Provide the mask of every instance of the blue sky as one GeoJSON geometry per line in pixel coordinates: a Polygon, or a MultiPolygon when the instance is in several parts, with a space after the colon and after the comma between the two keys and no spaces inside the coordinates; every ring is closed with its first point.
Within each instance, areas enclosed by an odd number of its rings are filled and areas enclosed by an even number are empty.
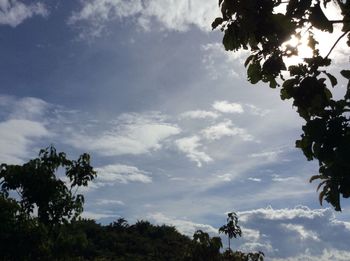
{"type": "MultiPolygon", "coordinates": [[[[225,213],[233,210],[239,213],[244,237],[233,244],[243,250],[264,250],[269,260],[315,260],[350,260],[346,243],[350,239],[349,204],[343,201],[343,213],[335,213],[326,203],[324,207],[319,206],[314,184],[308,184],[309,177],[317,173],[317,162],[307,162],[302,153],[293,147],[301,132],[302,121],[289,103],[280,101],[279,92],[261,84],[252,86],[247,81],[243,63],[246,53],[226,53],[221,44],[221,33],[210,31],[210,25],[217,12],[217,1],[181,0],[134,0],[36,1],[0,0],[0,73],[1,77],[0,102],[0,162],[19,164],[36,156],[40,148],[53,144],[73,158],[84,152],[91,153],[93,164],[98,172],[98,179],[83,191],[86,197],[85,216],[107,223],[121,216],[132,222],[145,218],[155,223],[175,225],[181,232],[191,235],[195,229],[203,229],[213,234],[225,221],[225,213]]],[[[340,48],[334,55],[344,56],[344,50],[340,48]]],[[[340,82],[339,92],[345,91],[344,83],[340,82]]],[[[344,65],[340,59],[334,70],[344,65]]]]}

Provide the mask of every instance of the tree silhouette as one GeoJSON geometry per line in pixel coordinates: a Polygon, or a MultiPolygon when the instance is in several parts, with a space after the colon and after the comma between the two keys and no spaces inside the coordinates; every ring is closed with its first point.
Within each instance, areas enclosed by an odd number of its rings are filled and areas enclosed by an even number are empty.
{"type": "Polygon", "coordinates": [[[335,47],[343,37],[347,37],[347,45],[350,46],[350,1],[332,0],[338,10],[341,20],[328,20],[327,13],[331,0],[291,0],[287,1],[275,0],[219,0],[221,15],[212,24],[213,29],[220,27],[224,34],[223,39],[223,45],[227,51],[249,50],[250,54],[244,64],[247,68],[248,81],[254,84],[261,81],[269,84],[271,88],[279,87],[282,100],[293,99],[293,105],[305,122],[301,139],[296,141],[296,147],[301,149],[308,160],[318,159],[319,167],[319,174],[311,177],[310,182],[316,179],[321,179],[318,189],[322,188],[319,198],[321,204],[324,199],[335,207],[335,211],[341,211],[340,195],[347,199],[350,195],[350,129],[349,122],[350,100],[350,70],[341,70],[340,74],[348,81],[347,88],[343,97],[338,99],[334,99],[331,91],[337,84],[337,78],[328,71],[332,62],[330,56],[335,47]],[[298,47],[301,43],[303,37],[312,51],[312,55],[297,64],[293,64],[287,68],[285,62],[287,58],[298,55],[298,47]],[[328,32],[334,39],[334,44],[325,54],[321,53],[317,36],[317,31],[328,32]],[[299,40],[299,45],[294,45],[288,43],[292,36],[299,40]],[[341,25],[341,33],[334,30],[336,24],[341,25]],[[287,71],[290,76],[285,76],[287,71]]]}
{"type": "Polygon", "coordinates": [[[81,155],[77,161],[69,160],[64,152],[57,153],[55,148],[52,146],[40,151],[39,157],[28,162],[22,165],[12,165],[2,164],[0,171],[0,191],[1,197],[9,202],[15,202],[19,205],[16,207],[21,213],[28,216],[33,214],[35,208],[37,208],[37,217],[39,221],[45,224],[55,225],[63,222],[67,222],[78,217],[83,211],[84,196],[81,194],[76,194],[77,190],[80,186],[87,186],[89,181],[93,180],[96,175],[90,163],[90,156],[86,154],[81,155]],[[59,168],[64,168],[67,181],[66,183],[55,175],[59,168]],[[9,198],[10,192],[17,192],[18,196],[18,200],[9,198]]]}
{"type": "Polygon", "coordinates": [[[242,232],[240,227],[238,224],[238,217],[236,213],[235,212],[231,212],[226,215],[228,215],[227,219],[227,223],[219,228],[219,233],[223,233],[228,236],[229,251],[230,250],[231,252],[231,247],[230,242],[233,237],[236,238],[238,237],[236,236],[242,236],[242,232]]]}

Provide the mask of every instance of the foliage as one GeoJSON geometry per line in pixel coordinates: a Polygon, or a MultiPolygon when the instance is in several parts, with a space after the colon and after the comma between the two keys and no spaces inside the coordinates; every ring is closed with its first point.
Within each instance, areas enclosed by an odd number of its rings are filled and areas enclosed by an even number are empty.
{"type": "Polygon", "coordinates": [[[186,260],[197,261],[201,261],[210,260],[214,261],[221,260],[220,248],[222,247],[221,237],[216,237],[210,238],[209,234],[202,231],[203,230],[199,230],[194,233],[192,242],[189,247],[189,251],[187,254],[186,260]]]}
{"type": "Polygon", "coordinates": [[[238,217],[236,213],[234,212],[230,212],[229,214],[228,212],[227,222],[228,223],[219,228],[219,233],[223,233],[227,235],[228,236],[229,250],[231,250],[230,244],[230,240],[234,237],[235,238],[237,238],[237,236],[242,236],[242,232],[240,227],[238,224],[238,217]]]}
{"type": "Polygon", "coordinates": [[[239,251],[237,251],[233,252],[232,250],[228,249],[221,255],[223,256],[222,260],[227,261],[233,260],[234,261],[263,261],[264,259],[264,253],[260,251],[258,252],[246,253],[239,251]]]}
{"type": "MultiPolygon", "coordinates": [[[[0,181],[0,246],[1,260],[10,261],[53,260],[57,261],[76,260],[94,260],[105,261],[114,260],[121,261],[138,260],[161,261],[165,260],[174,261],[230,261],[263,261],[263,256],[261,252],[254,253],[232,252],[230,249],[221,254],[222,243],[220,237],[211,237],[203,231],[196,231],[192,240],[188,237],[179,233],[174,227],[165,225],[157,226],[147,221],[141,220],[130,226],[126,219],[120,218],[108,225],[97,224],[94,220],[81,219],[80,215],[83,209],[84,198],[81,194],[76,195],[76,190],[95,178],[96,174],[90,164],[90,158],[88,154],[84,154],[76,161],[69,160],[65,153],[57,153],[53,146],[40,151],[39,157],[21,165],[1,164],[0,181]],[[65,184],[58,176],[59,168],[64,168],[67,180],[65,184]],[[14,194],[15,190],[19,195],[14,194]]],[[[230,237],[242,234],[237,224],[239,217],[233,212],[228,215],[227,223],[222,231],[228,233],[230,237]]]]}
{"type": "Polygon", "coordinates": [[[36,207],[37,209],[37,217],[40,222],[53,225],[63,222],[67,222],[78,217],[82,213],[83,209],[84,198],[82,194],[76,194],[77,189],[81,186],[87,186],[88,182],[94,179],[96,173],[90,165],[90,156],[86,154],[81,155],[77,161],[69,160],[64,152],[57,153],[55,148],[52,146],[48,148],[41,150],[38,158],[32,160],[22,165],[12,165],[2,164],[0,171],[0,193],[4,200],[9,199],[8,201],[16,205],[15,200],[18,204],[17,209],[22,215],[32,215],[36,207]],[[68,187],[64,181],[60,179],[56,176],[56,172],[60,167],[64,168],[66,176],[70,183],[68,187]],[[19,201],[9,198],[11,192],[17,192],[19,197],[19,201]]]}
{"type": "Polygon", "coordinates": [[[223,45],[227,51],[249,50],[250,54],[245,63],[248,79],[253,84],[261,81],[269,84],[271,88],[280,87],[281,99],[292,99],[298,113],[306,122],[302,129],[301,139],[296,141],[296,146],[302,150],[308,160],[316,159],[319,163],[319,174],[312,177],[310,181],[317,179],[322,179],[318,189],[322,188],[319,199],[321,204],[323,199],[332,204],[337,211],[341,210],[340,201],[340,195],[347,199],[350,195],[350,129],[349,122],[350,100],[350,70],[341,70],[341,75],[348,81],[347,90],[343,98],[335,100],[332,96],[332,92],[329,86],[333,89],[337,84],[337,78],[327,71],[332,61],[329,57],[332,51],[342,37],[348,37],[347,45],[350,46],[350,1],[333,0],[341,12],[342,19],[334,21],[329,20],[326,15],[330,0],[291,0],[287,1],[275,0],[219,0],[219,6],[221,10],[221,17],[216,18],[212,25],[213,29],[219,27],[224,32],[223,45]],[[298,48],[286,42],[292,37],[300,38],[307,36],[308,45],[312,50],[312,57],[304,59],[302,63],[292,65],[286,68],[285,62],[288,57],[298,55],[298,48]],[[342,33],[339,38],[335,40],[333,46],[326,55],[321,55],[318,40],[315,33],[319,30],[334,34],[334,24],[342,24],[342,33]],[[286,69],[289,73],[289,77],[286,77],[286,69]]]}

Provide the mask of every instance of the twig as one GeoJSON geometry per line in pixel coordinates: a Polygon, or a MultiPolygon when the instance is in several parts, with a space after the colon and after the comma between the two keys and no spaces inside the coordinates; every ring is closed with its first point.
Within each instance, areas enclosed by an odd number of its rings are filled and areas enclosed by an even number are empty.
{"type": "Polygon", "coordinates": [[[325,57],[324,59],[327,59],[328,57],[331,53],[340,40],[348,33],[349,33],[350,30],[348,30],[342,34],[336,41],[333,45],[332,47],[328,53],[325,57]]]}

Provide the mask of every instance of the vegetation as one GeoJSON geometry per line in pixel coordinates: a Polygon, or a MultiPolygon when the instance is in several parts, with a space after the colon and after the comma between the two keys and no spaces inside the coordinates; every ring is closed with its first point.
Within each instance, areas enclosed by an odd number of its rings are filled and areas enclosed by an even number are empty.
{"type": "Polygon", "coordinates": [[[234,212],[230,212],[232,213],[228,213],[227,222],[227,224],[219,228],[219,233],[223,233],[227,235],[228,237],[228,242],[229,250],[231,250],[230,241],[233,237],[236,238],[242,235],[242,232],[240,227],[238,224],[238,217],[236,213],[234,212]]]}
{"type": "Polygon", "coordinates": [[[340,200],[340,195],[347,199],[350,195],[350,129],[349,122],[350,100],[350,70],[341,70],[340,74],[349,82],[343,97],[339,99],[333,99],[331,89],[336,87],[338,81],[336,77],[329,72],[332,62],[330,55],[341,38],[348,37],[347,45],[350,46],[350,1],[333,0],[341,16],[340,20],[328,20],[327,14],[331,0],[291,0],[287,1],[275,0],[219,0],[221,15],[212,24],[213,29],[219,27],[224,32],[223,45],[227,51],[249,50],[250,54],[245,63],[247,70],[248,80],[253,84],[260,82],[268,83],[271,88],[280,88],[281,100],[292,99],[293,104],[300,116],[305,120],[305,124],[302,128],[303,132],[301,139],[296,141],[296,147],[301,149],[308,160],[316,159],[319,163],[319,175],[315,175],[309,180],[321,179],[318,189],[322,188],[319,197],[321,205],[323,199],[332,204],[337,211],[341,211],[340,200]],[[298,48],[305,41],[312,51],[311,57],[304,58],[303,62],[286,67],[286,59],[293,56],[298,56],[298,48]],[[334,39],[334,45],[324,55],[319,48],[318,31],[328,32],[334,39]],[[292,36],[300,42],[296,46],[288,42],[292,36]],[[342,32],[334,30],[336,24],[340,25],[342,32]]]}
{"type": "MultiPolygon", "coordinates": [[[[222,247],[221,237],[211,237],[203,231],[196,231],[192,239],[179,233],[174,227],[165,225],[159,226],[153,225],[147,221],[141,220],[130,226],[125,219],[121,218],[106,226],[97,223],[93,220],[83,219],[79,216],[83,210],[84,196],[76,193],[79,187],[86,186],[95,178],[96,174],[90,163],[90,157],[87,153],[82,155],[75,161],[68,159],[65,153],[57,153],[53,146],[40,151],[39,157],[21,165],[12,165],[2,164],[0,172],[0,246],[1,260],[8,261],[53,260],[126,260],[147,260],[154,261],[168,260],[201,261],[216,260],[259,261],[263,260],[263,253],[243,253],[239,251],[233,252],[230,248],[223,253],[219,252],[222,247]],[[65,176],[59,178],[60,167],[65,170],[65,176]]],[[[237,224],[238,220],[236,213],[230,213],[228,220],[228,230],[222,230],[231,236],[231,221],[237,224]]]]}

